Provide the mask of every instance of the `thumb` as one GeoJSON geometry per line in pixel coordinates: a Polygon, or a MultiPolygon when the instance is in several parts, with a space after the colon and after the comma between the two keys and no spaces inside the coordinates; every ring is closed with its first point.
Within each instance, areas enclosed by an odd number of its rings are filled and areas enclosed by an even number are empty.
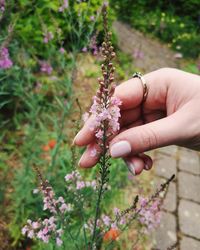
{"type": "Polygon", "coordinates": [[[166,146],[172,144],[176,144],[182,140],[184,136],[185,132],[184,128],[185,128],[183,119],[184,115],[183,116],[182,112],[177,111],[177,112],[165,118],[143,125],[128,129],[124,131],[119,134],[111,141],[110,146],[110,153],[113,158],[122,157],[129,155],[133,155],[147,151],[153,149],[160,147],[166,146]]]}

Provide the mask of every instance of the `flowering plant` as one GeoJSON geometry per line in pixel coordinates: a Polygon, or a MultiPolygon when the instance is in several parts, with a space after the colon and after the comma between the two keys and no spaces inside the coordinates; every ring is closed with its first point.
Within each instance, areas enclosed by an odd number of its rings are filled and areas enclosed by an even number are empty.
{"type": "Polygon", "coordinates": [[[96,144],[92,153],[91,157],[98,157],[99,172],[95,180],[91,180],[85,181],[78,171],[75,167],[76,163],[75,151],[72,147],[72,171],[65,176],[66,186],[64,195],[57,196],[49,182],[43,178],[41,173],[38,167],[34,167],[40,182],[40,190],[43,196],[43,210],[46,212],[44,218],[40,218],[36,221],[28,220],[26,225],[22,229],[23,234],[32,239],[38,239],[53,246],[62,247],[66,250],[70,243],[70,249],[89,249],[87,250],[101,249],[104,244],[106,249],[111,249],[116,241],[125,230],[130,226],[133,221],[136,221],[141,227],[142,232],[147,232],[159,224],[160,215],[159,213],[163,198],[159,196],[168,186],[174,177],[173,175],[153,196],[149,198],[135,197],[130,207],[122,211],[116,206],[110,214],[105,213],[102,208],[102,203],[107,191],[109,188],[109,177],[110,157],[108,149],[109,142],[112,136],[118,132],[120,128],[119,122],[121,101],[113,96],[115,88],[114,79],[114,73],[115,69],[111,61],[116,56],[111,41],[111,34],[108,30],[107,15],[107,9],[105,4],[102,9],[105,38],[101,49],[104,61],[101,67],[102,71],[102,78],[98,79],[99,87],[90,110],[91,116],[94,122],[91,128],[94,132],[96,137],[96,144]],[[95,203],[95,207],[91,206],[95,203]]]}

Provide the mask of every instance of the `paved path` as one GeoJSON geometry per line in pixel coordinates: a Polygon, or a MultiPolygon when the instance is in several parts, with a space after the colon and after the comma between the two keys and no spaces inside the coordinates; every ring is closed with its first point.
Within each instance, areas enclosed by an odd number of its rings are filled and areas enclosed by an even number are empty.
{"type": "MultiPolygon", "coordinates": [[[[172,249],[181,250],[200,250],[200,158],[198,152],[192,151],[174,146],[163,148],[155,151],[155,156],[154,167],[157,178],[157,183],[161,183],[165,179],[169,178],[173,174],[177,175],[175,181],[170,185],[164,204],[163,214],[160,228],[158,228],[155,234],[156,242],[156,249],[163,250],[171,249],[169,247],[177,243],[177,246],[172,249]]],[[[178,61],[174,57],[175,52],[172,52],[167,46],[160,44],[157,40],[153,40],[141,33],[119,22],[114,22],[114,28],[117,32],[119,43],[119,47],[125,52],[133,56],[135,49],[139,49],[143,54],[143,58],[138,58],[134,60],[134,64],[140,71],[148,72],[163,67],[179,67],[180,61],[178,61]]]]}
{"type": "Polygon", "coordinates": [[[176,174],[176,179],[171,184],[164,202],[163,214],[160,228],[157,229],[155,236],[157,243],[156,247],[160,250],[165,250],[176,243],[178,245],[172,249],[183,250],[200,250],[200,157],[198,152],[193,151],[182,148],[172,146],[156,150],[155,155],[155,161],[154,165],[157,178],[157,183],[161,183],[165,179],[169,178],[172,174],[176,174]]]}

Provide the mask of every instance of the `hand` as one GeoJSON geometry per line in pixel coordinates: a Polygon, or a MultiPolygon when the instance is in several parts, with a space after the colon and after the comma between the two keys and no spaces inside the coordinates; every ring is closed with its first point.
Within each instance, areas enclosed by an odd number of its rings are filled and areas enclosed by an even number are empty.
{"type": "MultiPolygon", "coordinates": [[[[164,68],[144,75],[148,88],[148,97],[142,106],[143,90],[141,80],[137,78],[133,78],[119,85],[116,89],[114,95],[118,97],[122,102],[121,108],[120,131],[111,141],[109,146],[111,156],[115,158],[123,157],[132,171],[136,174],[141,173],[143,169],[149,170],[152,166],[152,161],[150,157],[142,153],[152,149],[174,144],[197,150],[200,150],[200,76],[184,72],[176,69],[168,68],[164,68]]],[[[74,144],[81,146],[88,146],[79,162],[80,167],[92,167],[97,163],[98,159],[90,156],[91,151],[96,147],[94,132],[89,128],[93,118],[91,116],[84,126],[75,137],[74,144]]]]}

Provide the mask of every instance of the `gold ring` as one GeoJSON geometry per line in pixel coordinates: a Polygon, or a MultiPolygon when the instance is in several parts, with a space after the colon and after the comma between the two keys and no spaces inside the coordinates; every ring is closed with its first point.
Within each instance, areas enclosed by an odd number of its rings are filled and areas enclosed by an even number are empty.
{"type": "Polygon", "coordinates": [[[141,80],[143,89],[143,98],[142,102],[145,102],[147,98],[148,93],[148,89],[146,81],[140,72],[135,72],[137,73],[134,73],[132,77],[135,78],[139,78],[141,80]]]}

